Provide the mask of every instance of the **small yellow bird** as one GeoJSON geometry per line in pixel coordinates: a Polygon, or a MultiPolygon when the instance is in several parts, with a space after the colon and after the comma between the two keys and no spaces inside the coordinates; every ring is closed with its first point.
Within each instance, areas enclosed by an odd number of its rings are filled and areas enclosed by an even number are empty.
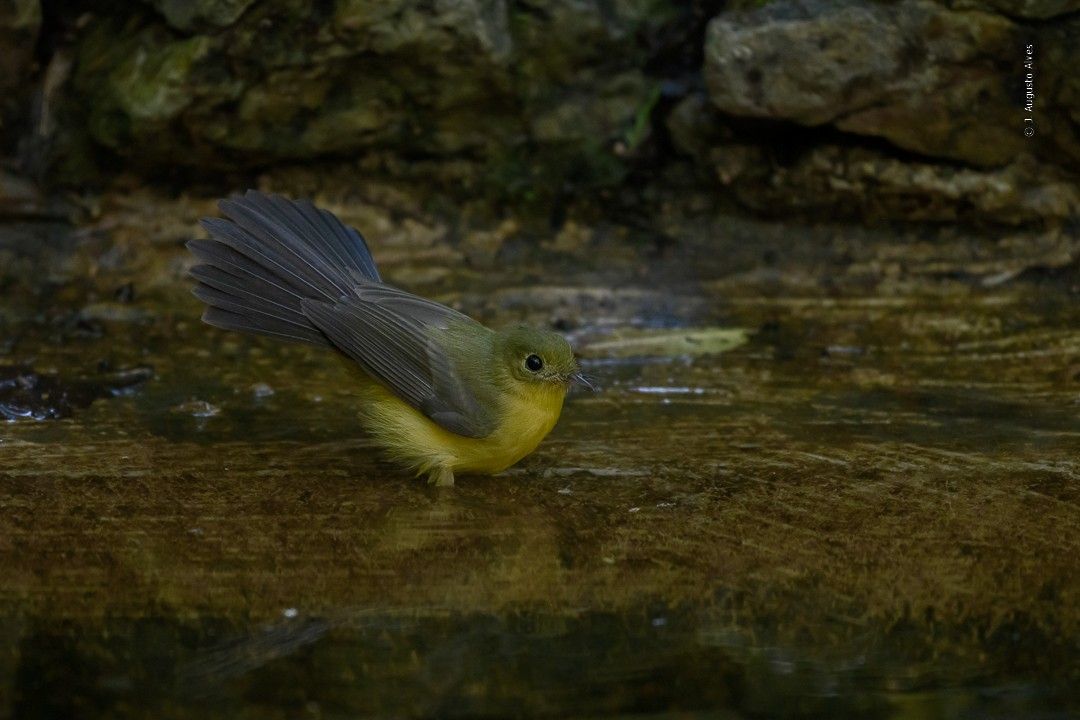
{"type": "Polygon", "coordinates": [[[221,328],[332,348],[355,363],[359,370],[360,414],[368,431],[387,454],[437,485],[453,485],[455,472],[499,473],[533,451],[557,422],[568,387],[575,382],[587,386],[569,343],[554,332],[521,326],[495,332],[449,307],[383,284],[363,236],[330,213],[307,202],[251,191],[218,204],[228,219],[205,218],[200,222],[212,239],[190,241],[187,246],[202,263],[190,271],[198,281],[194,294],[208,304],[202,320],[221,328]]]}

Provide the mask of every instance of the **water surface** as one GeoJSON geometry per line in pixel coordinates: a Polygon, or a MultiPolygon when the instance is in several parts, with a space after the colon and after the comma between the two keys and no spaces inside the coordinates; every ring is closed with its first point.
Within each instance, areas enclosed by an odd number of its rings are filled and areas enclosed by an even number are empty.
{"type": "Polygon", "coordinates": [[[922,269],[916,245],[907,273],[868,272],[866,256],[903,252],[899,238],[868,238],[854,256],[841,229],[786,228],[721,218],[685,226],[673,251],[602,237],[590,246],[531,249],[509,243],[482,270],[455,249],[411,255],[408,237],[391,247],[384,275],[497,325],[526,320],[560,327],[581,349],[598,392],[572,394],[557,428],[532,456],[499,477],[461,477],[455,489],[432,489],[377,457],[357,424],[347,372],[325,352],[222,333],[199,323],[180,242],[194,230],[192,208],[165,204],[184,221],[150,244],[133,229],[76,234],[42,246],[5,234],[4,366],[27,387],[7,401],[66,407],[59,418],[0,423],[0,634],[0,717],[340,717],[375,716],[1066,717],[1079,711],[1080,494],[1075,453],[1080,432],[1080,314],[1069,277],[1032,271],[1004,283],[922,269]],[[644,357],[612,351],[610,340],[628,328],[671,334],[673,353],[644,357]],[[724,353],[688,351],[679,333],[746,328],[747,343],[724,353]]]}

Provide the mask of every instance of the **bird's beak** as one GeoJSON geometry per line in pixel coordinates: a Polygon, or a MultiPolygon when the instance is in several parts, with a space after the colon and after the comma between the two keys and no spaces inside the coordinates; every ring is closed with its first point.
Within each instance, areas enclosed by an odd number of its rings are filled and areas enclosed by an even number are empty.
{"type": "Polygon", "coordinates": [[[591,392],[596,392],[596,388],[582,372],[578,372],[569,376],[568,380],[569,380],[571,387],[578,389],[586,389],[591,392]]]}

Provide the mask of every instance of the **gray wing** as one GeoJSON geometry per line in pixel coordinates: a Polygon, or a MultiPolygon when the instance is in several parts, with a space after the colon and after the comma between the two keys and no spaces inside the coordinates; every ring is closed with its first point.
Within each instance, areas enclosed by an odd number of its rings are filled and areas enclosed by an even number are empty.
{"type": "MultiPolygon", "coordinates": [[[[443,305],[383,284],[361,283],[351,293],[335,302],[306,299],[301,304],[303,313],[337,348],[398,397],[448,431],[471,438],[485,437],[495,429],[495,416],[460,379],[452,354],[449,334],[463,328],[477,334],[478,340],[491,331],[467,317],[443,305]]],[[[484,345],[479,341],[476,352],[482,352],[484,345]]]]}

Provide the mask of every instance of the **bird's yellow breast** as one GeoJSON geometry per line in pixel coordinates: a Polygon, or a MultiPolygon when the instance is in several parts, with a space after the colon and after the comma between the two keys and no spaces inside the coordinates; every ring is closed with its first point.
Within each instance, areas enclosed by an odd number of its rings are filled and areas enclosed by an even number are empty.
{"type": "Polygon", "coordinates": [[[368,379],[362,388],[363,415],[367,429],[392,457],[408,465],[419,474],[435,471],[493,473],[502,471],[532,452],[555,425],[560,415],[566,388],[552,383],[516,383],[512,391],[504,393],[496,429],[488,436],[481,438],[469,438],[447,431],[375,382],[368,379]]]}

